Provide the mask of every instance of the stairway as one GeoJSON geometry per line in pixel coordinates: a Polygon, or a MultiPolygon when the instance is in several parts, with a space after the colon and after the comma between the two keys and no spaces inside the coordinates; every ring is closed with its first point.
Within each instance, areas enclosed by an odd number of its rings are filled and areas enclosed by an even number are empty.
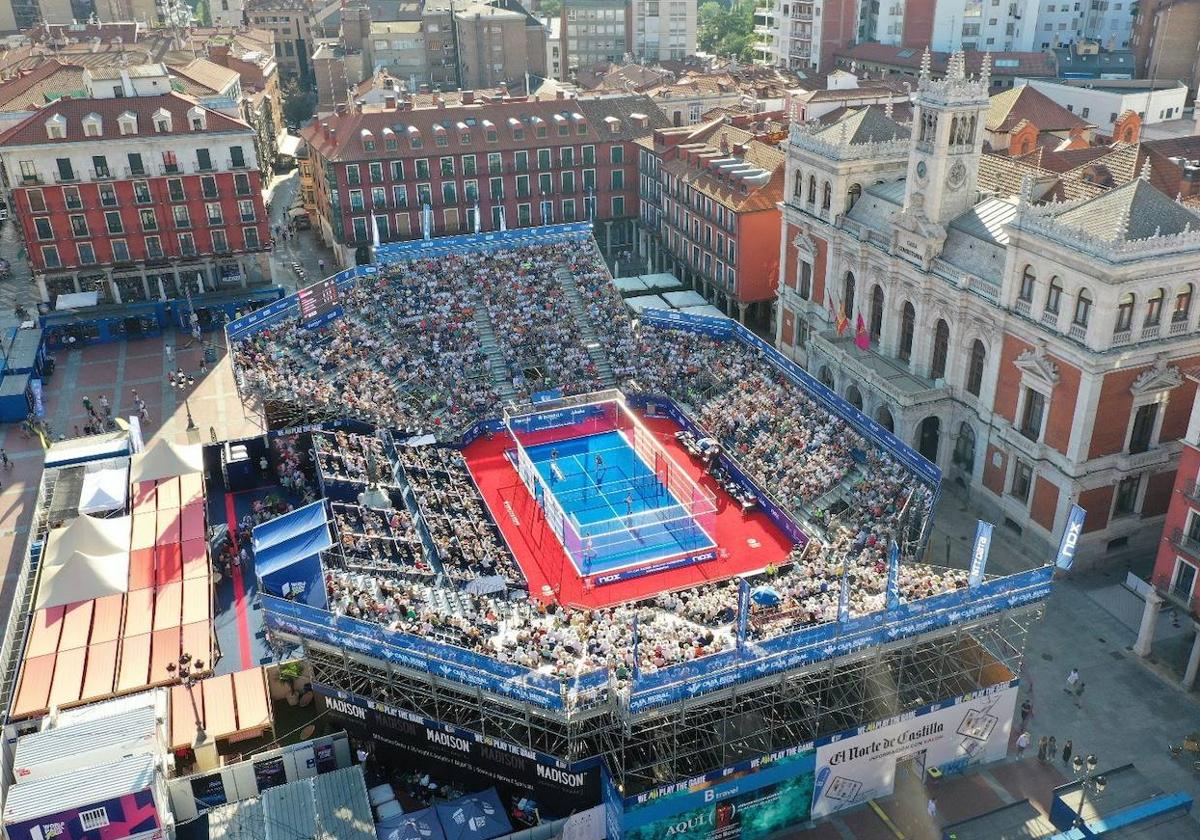
{"type": "Polygon", "coordinates": [[[506,363],[485,308],[483,305],[475,307],[474,318],[482,350],[487,357],[490,376],[494,389],[503,401],[515,400],[517,395],[508,372],[506,363]]]}
{"type": "Polygon", "coordinates": [[[596,334],[590,315],[586,310],[573,277],[567,268],[561,267],[555,271],[555,277],[564,291],[568,305],[574,315],[579,328],[579,337],[596,367],[598,378],[603,387],[616,387],[616,378],[606,352],[596,334]]]}

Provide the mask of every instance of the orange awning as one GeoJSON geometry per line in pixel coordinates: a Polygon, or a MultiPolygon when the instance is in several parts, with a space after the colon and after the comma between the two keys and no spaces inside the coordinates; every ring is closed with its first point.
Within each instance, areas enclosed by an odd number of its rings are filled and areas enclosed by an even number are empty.
{"type": "Polygon", "coordinates": [[[205,529],[205,514],[203,502],[194,502],[182,508],[181,538],[185,541],[195,539],[203,540],[206,536],[205,529]]]}
{"type": "Polygon", "coordinates": [[[154,481],[146,481],[133,484],[131,493],[133,509],[133,513],[154,512],[157,506],[156,499],[156,486],[154,481]]]}
{"type": "Polygon", "coordinates": [[[126,637],[148,634],[153,628],[155,589],[146,588],[128,592],[126,598],[123,634],[126,637]]]}
{"type": "Polygon", "coordinates": [[[203,481],[201,473],[190,473],[179,477],[180,493],[180,505],[185,506],[197,500],[203,501],[203,481]]]}
{"type": "Polygon", "coordinates": [[[157,514],[153,512],[135,513],[132,518],[131,550],[146,549],[153,548],[157,534],[157,527],[156,522],[157,514]]]}
{"type": "Polygon", "coordinates": [[[89,600],[66,606],[58,647],[59,651],[85,648],[88,643],[93,618],[94,600],[89,600]]]}
{"type": "Polygon", "coordinates": [[[113,594],[95,600],[94,604],[90,642],[93,646],[99,643],[114,641],[120,637],[124,612],[125,595],[120,594],[113,594]]]}
{"type": "Polygon", "coordinates": [[[156,561],[155,580],[158,586],[182,580],[182,546],[178,543],[170,543],[163,545],[158,545],[155,550],[156,561]]]}
{"type": "Polygon", "coordinates": [[[202,689],[203,683],[191,688],[191,698],[189,698],[189,689],[182,685],[174,685],[171,690],[171,727],[170,738],[172,751],[194,745],[197,726],[196,716],[199,712],[201,725],[205,717],[204,693],[202,689]]]}
{"type": "Polygon", "coordinates": [[[62,623],[65,607],[60,606],[36,610],[32,617],[25,654],[25,659],[31,659],[55,652],[58,647],[62,627],[62,623]]]}
{"type": "Polygon", "coordinates": [[[201,621],[183,625],[182,630],[182,652],[191,655],[193,661],[199,661],[204,663],[206,668],[211,667],[212,659],[212,631],[210,621],[201,621]]]}
{"type": "Polygon", "coordinates": [[[205,730],[209,736],[215,738],[224,738],[238,732],[232,676],[227,674],[203,680],[200,684],[203,688],[204,700],[205,730]]]}
{"type": "Polygon", "coordinates": [[[155,580],[155,551],[153,547],[135,549],[130,552],[129,581],[129,590],[135,590],[153,587],[155,580]]]}
{"type": "Polygon", "coordinates": [[[87,649],[87,658],[84,678],[80,699],[91,700],[107,697],[113,693],[118,647],[116,640],[90,645],[87,649]]]}
{"type": "Polygon", "coordinates": [[[262,667],[258,667],[238,672],[233,675],[239,730],[244,732],[265,729],[271,725],[270,707],[265,677],[262,667]]]}
{"type": "Polygon", "coordinates": [[[183,581],[183,595],[181,623],[185,625],[195,622],[206,621],[211,617],[211,592],[208,578],[192,578],[183,581]]]}
{"type": "Polygon", "coordinates": [[[118,692],[132,691],[146,687],[150,664],[151,636],[150,633],[125,638],[121,644],[120,663],[117,684],[118,692]]]}
{"type": "Polygon", "coordinates": [[[182,583],[177,581],[158,587],[155,594],[154,621],[153,626],[154,630],[160,630],[172,627],[177,627],[181,624],[182,604],[182,583]]]}
{"type": "Polygon", "coordinates": [[[180,507],[180,488],[178,478],[172,477],[173,478],[163,479],[158,482],[157,491],[157,508],[159,511],[180,507]]]}
{"type": "Polygon", "coordinates": [[[12,710],[13,717],[20,718],[45,713],[48,709],[48,702],[57,654],[52,653],[27,659],[23,664],[19,686],[12,710]]]}
{"type": "Polygon", "coordinates": [[[169,664],[178,664],[181,651],[181,629],[177,626],[162,630],[157,630],[152,634],[149,684],[154,685],[164,684],[174,680],[173,671],[168,669],[169,664]]]}
{"type": "Polygon", "coordinates": [[[160,508],[157,512],[157,545],[180,542],[180,527],[181,517],[179,508],[170,508],[166,509],[160,508]]]}
{"type": "Polygon", "coordinates": [[[75,703],[80,701],[87,649],[83,647],[59,652],[57,658],[48,702],[51,707],[75,703]]]}
{"type": "Polygon", "coordinates": [[[206,544],[204,540],[194,540],[185,540],[182,544],[182,555],[183,577],[186,579],[202,577],[208,577],[210,571],[207,556],[206,544]]]}

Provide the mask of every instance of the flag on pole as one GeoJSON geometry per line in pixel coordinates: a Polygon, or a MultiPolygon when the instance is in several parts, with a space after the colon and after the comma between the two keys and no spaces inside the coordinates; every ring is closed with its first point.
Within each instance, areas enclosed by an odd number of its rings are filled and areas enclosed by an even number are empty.
{"type": "Polygon", "coordinates": [[[737,626],[737,650],[743,650],[747,631],[748,619],[750,608],[750,587],[747,580],[741,579],[739,583],[737,626]]]}
{"type": "Polygon", "coordinates": [[[865,351],[869,348],[870,339],[861,313],[858,313],[856,321],[856,326],[855,343],[858,348],[865,351]]]}
{"type": "Polygon", "coordinates": [[[849,320],[846,315],[843,304],[839,309],[836,320],[836,329],[839,337],[845,333],[849,325],[849,320]]]}
{"type": "Polygon", "coordinates": [[[432,209],[429,203],[424,203],[422,213],[422,220],[423,238],[427,240],[431,239],[432,229],[432,209]]]}
{"type": "Polygon", "coordinates": [[[502,232],[507,231],[505,208],[502,204],[499,207],[499,213],[500,229],[502,232]]]}
{"type": "Polygon", "coordinates": [[[838,319],[838,315],[831,293],[827,288],[826,292],[827,300],[827,305],[829,313],[829,320],[831,324],[836,324],[838,319]]]}
{"type": "Polygon", "coordinates": [[[378,220],[375,214],[373,212],[371,216],[373,245],[377,248],[380,246],[381,242],[380,238],[378,220]]]}
{"type": "Polygon", "coordinates": [[[632,658],[633,656],[632,668],[633,680],[637,681],[640,677],[639,656],[640,638],[639,634],[638,617],[636,613],[634,614],[632,628],[632,658]]]}
{"type": "Polygon", "coordinates": [[[481,226],[480,209],[477,202],[474,207],[474,232],[478,235],[481,231],[481,226]]]}
{"type": "Polygon", "coordinates": [[[1073,505],[1071,509],[1063,535],[1061,539],[1056,561],[1056,566],[1065,570],[1069,570],[1073,564],[1078,541],[1081,536],[1086,516],[1085,510],[1078,505],[1073,505]]]}
{"type": "Polygon", "coordinates": [[[886,589],[886,609],[893,610],[899,607],[899,548],[897,543],[893,540],[889,550],[888,569],[886,589]]]}
{"type": "Polygon", "coordinates": [[[850,579],[848,567],[843,570],[838,605],[838,622],[845,624],[849,619],[849,601],[850,579]]]}
{"type": "Polygon", "coordinates": [[[984,571],[990,550],[990,546],[992,537],[993,525],[978,519],[977,527],[968,580],[968,586],[972,589],[977,588],[983,580],[984,571]]]}

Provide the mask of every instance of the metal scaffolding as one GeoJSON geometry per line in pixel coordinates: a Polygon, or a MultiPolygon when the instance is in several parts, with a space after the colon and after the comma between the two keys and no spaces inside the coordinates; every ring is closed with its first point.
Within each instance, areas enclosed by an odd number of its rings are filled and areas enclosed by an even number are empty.
{"type": "Polygon", "coordinates": [[[839,732],[1011,680],[1021,673],[1028,632],[1042,616],[1042,603],[996,613],[970,623],[936,631],[631,715],[619,690],[610,691],[606,703],[558,714],[320,643],[302,640],[315,682],[572,762],[599,755],[625,797],[839,732]]]}

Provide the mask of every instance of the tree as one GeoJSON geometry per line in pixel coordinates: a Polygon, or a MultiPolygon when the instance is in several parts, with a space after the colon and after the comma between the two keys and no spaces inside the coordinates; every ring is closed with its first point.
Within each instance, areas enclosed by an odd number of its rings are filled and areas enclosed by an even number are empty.
{"type": "Polygon", "coordinates": [[[284,120],[290,125],[303,125],[314,115],[317,102],[317,96],[315,92],[303,88],[293,80],[285,81],[282,92],[284,120]]]}
{"type": "Polygon", "coordinates": [[[550,17],[559,17],[562,6],[562,0],[542,0],[539,6],[538,10],[535,14],[541,18],[550,17]]]}
{"type": "Polygon", "coordinates": [[[749,61],[754,58],[754,10],[757,0],[733,0],[732,5],[726,5],[714,0],[708,0],[700,6],[698,13],[698,44],[701,50],[720,56],[749,61]]]}

